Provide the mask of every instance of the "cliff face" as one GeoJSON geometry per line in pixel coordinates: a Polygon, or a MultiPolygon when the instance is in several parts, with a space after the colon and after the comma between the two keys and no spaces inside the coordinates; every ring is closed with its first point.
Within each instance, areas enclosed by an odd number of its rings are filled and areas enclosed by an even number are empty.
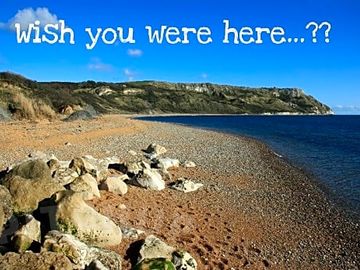
{"type": "Polygon", "coordinates": [[[141,113],[145,114],[164,113],[213,113],[220,114],[224,113],[241,114],[332,114],[331,109],[299,89],[285,88],[255,88],[218,85],[207,83],[173,83],[149,81],[139,82],[113,83],[96,82],[90,81],[78,83],[52,82],[48,83],[29,80],[21,76],[8,73],[0,73],[0,108],[13,114],[22,109],[16,97],[20,94],[35,104],[42,104],[50,107],[56,112],[69,112],[80,109],[89,108],[99,113],[141,113]]]}

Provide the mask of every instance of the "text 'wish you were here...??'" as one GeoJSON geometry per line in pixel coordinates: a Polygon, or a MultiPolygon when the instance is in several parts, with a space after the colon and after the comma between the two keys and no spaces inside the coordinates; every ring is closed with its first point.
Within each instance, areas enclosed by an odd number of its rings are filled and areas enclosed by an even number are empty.
{"type": "MultiPolygon", "coordinates": [[[[284,27],[279,26],[271,27],[254,27],[244,26],[239,28],[232,26],[230,20],[223,20],[223,30],[222,43],[227,44],[245,44],[243,45],[255,44],[260,45],[269,42],[277,45],[293,43],[297,43],[301,44],[307,42],[316,43],[321,40],[326,43],[330,43],[330,36],[331,24],[326,21],[318,23],[314,21],[307,23],[304,28],[304,34],[300,37],[288,36],[284,27]]],[[[40,21],[36,21],[30,24],[25,27],[19,23],[15,23],[15,27],[17,43],[28,43],[39,44],[43,43],[52,44],[75,44],[75,32],[71,27],[67,26],[65,20],[59,20],[59,23],[42,25],[40,21]]],[[[162,25],[158,28],[148,25],[144,27],[146,31],[149,44],[169,44],[171,45],[196,43],[204,45],[209,44],[213,42],[212,31],[210,27],[181,27],[162,25]]],[[[86,28],[84,29],[89,39],[85,45],[88,50],[94,49],[100,43],[111,45],[122,43],[135,44],[135,29],[130,27],[129,28],[117,27],[113,28],[110,27],[106,28],[86,28]]]]}

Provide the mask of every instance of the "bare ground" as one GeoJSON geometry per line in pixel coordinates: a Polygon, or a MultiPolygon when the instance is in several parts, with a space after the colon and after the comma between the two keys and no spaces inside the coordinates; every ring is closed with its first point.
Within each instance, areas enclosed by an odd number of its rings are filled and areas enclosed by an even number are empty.
{"type": "MultiPolygon", "coordinates": [[[[53,153],[60,159],[70,159],[74,157],[89,154],[99,158],[116,155],[125,160],[142,160],[142,149],[153,142],[163,145],[169,150],[166,156],[193,161],[199,166],[195,168],[179,168],[171,171],[172,178],[185,177],[204,184],[204,188],[194,193],[185,194],[169,189],[159,192],[146,190],[136,187],[130,187],[128,193],[122,197],[104,191],[100,199],[89,202],[102,213],[112,218],[116,223],[142,229],[148,234],[155,234],[170,244],[188,250],[196,259],[201,269],[359,269],[360,248],[358,241],[360,237],[358,220],[349,220],[338,208],[331,204],[319,187],[306,175],[298,169],[291,166],[273,153],[263,144],[249,139],[225,134],[166,124],[144,122],[120,116],[105,116],[95,120],[71,122],[24,122],[0,123],[0,170],[36,150],[53,153]],[[136,157],[129,154],[129,149],[139,153],[136,157]],[[126,204],[126,209],[119,208],[119,204],[126,204]]],[[[125,238],[119,247],[112,247],[124,257],[124,269],[130,269],[139,241],[125,238]]]]}

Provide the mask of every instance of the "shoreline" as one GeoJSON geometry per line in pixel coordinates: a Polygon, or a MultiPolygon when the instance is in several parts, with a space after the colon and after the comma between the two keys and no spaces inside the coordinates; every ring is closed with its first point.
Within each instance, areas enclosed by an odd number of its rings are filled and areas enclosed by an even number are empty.
{"type": "Polygon", "coordinates": [[[296,113],[273,113],[253,114],[209,114],[203,113],[205,114],[187,113],[164,113],[162,114],[129,114],[132,115],[134,119],[135,118],[157,117],[166,117],[197,116],[339,116],[335,114],[316,114],[296,113]]]}
{"type": "MultiPolygon", "coordinates": [[[[328,186],[324,180],[317,176],[309,168],[300,165],[286,156],[275,151],[268,143],[261,139],[253,137],[249,135],[213,128],[208,127],[194,126],[189,124],[170,122],[151,120],[146,119],[145,121],[160,123],[174,124],[175,125],[203,130],[216,132],[224,134],[237,136],[244,139],[248,139],[260,144],[265,147],[277,157],[284,160],[287,163],[307,176],[313,184],[314,184],[323,192],[324,192],[328,200],[332,203],[340,210],[345,212],[348,217],[358,222],[360,221],[360,212],[356,211],[360,209],[360,208],[356,208],[349,203],[332,189],[328,186]]],[[[240,116],[232,114],[226,115],[212,115],[190,114],[192,115],[183,114],[175,115],[171,114],[169,115],[165,115],[135,116],[130,118],[136,120],[144,120],[141,118],[162,117],[174,117],[183,116],[187,117],[192,116],[240,116]]],[[[272,116],[300,116],[298,115],[269,115],[272,116]]],[[[239,115],[242,116],[254,116],[252,115],[239,115]]],[[[259,116],[270,116],[268,115],[256,115],[259,116]]],[[[329,116],[327,115],[317,115],[320,116],[329,116]]],[[[305,116],[313,116],[311,115],[302,115],[305,116]]]]}
{"type": "MultiPolygon", "coordinates": [[[[98,210],[120,224],[124,223],[158,235],[173,244],[184,248],[194,255],[199,264],[199,269],[227,269],[231,267],[238,269],[245,267],[265,269],[354,268],[358,266],[359,247],[357,243],[359,236],[359,225],[347,218],[326,199],[325,195],[300,168],[295,167],[282,158],[277,157],[271,149],[264,143],[251,138],[172,124],[129,119],[125,116],[105,116],[98,119],[88,121],[44,123],[26,123],[0,124],[1,128],[6,128],[4,137],[0,138],[0,142],[8,147],[0,149],[0,168],[17,160],[10,152],[20,151],[19,157],[30,150],[43,150],[53,153],[61,159],[67,159],[87,154],[99,157],[117,155],[126,160],[140,158],[141,149],[154,142],[164,145],[169,151],[168,156],[185,160],[193,160],[199,167],[189,170],[179,169],[171,171],[173,178],[186,176],[204,184],[205,188],[196,193],[183,195],[170,190],[155,194],[146,190],[130,187],[129,193],[123,197],[117,197],[107,193],[102,194],[102,199],[93,201],[92,205],[98,210]],[[125,203],[128,209],[119,211],[116,207],[120,203],[125,203]],[[135,150],[140,155],[132,158],[126,151],[135,150]],[[20,140],[8,138],[19,134],[20,140]],[[133,209],[142,209],[139,213],[133,209]],[[72,145],[65,145],[66,141],[72,145]]],[[[130,242],[124,241],[115,251],[124,256],[130,242]]],[[[129,262],[125,259],[123,269],[129,269],[129,262]]]]}

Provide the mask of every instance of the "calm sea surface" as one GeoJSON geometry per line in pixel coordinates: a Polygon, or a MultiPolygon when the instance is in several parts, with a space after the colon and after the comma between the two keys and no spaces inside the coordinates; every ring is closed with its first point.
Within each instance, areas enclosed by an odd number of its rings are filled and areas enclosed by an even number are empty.
{"type": "Polygon", "coordinates": [[[304,169],[313,174],[318,181],[329,189],[334,200],[350,211],[360,214],[360,116],[173,116],[169,117],[145,117],[140,119],[154,121],[167,122],[187,125],[195,127],[217,130],[224,132],[253,137],[266,143],[277,153],[283,156],[295,165],[304,169]]]}

